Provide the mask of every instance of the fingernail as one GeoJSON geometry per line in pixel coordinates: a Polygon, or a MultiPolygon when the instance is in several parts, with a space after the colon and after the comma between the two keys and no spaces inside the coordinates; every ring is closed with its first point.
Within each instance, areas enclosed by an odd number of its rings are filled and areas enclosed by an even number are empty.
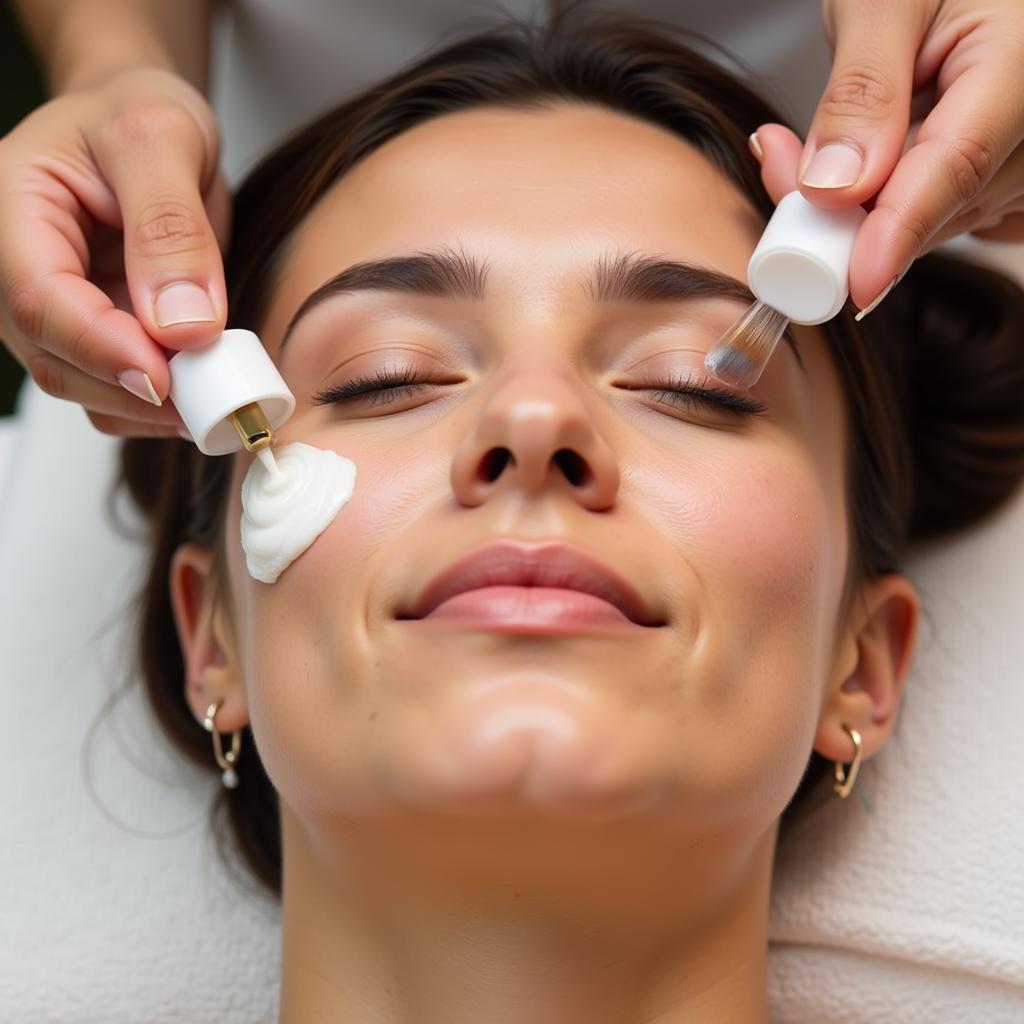
{"type": "Polygon", "coordinates": [[[118,383],[126,390],[136,396],[159,407],[162,403],[153,386],[148,374],[136,368],[129,368],[121,370],[116,376],[118,383]]]}
{"type": "Polygon", "coordinates": [[[801,178],[801,185],[819,188],[839,188],[853,185],[859,179],[864,161],[860,152],[852,147],[841,143],[834,143],[823,146],[818,150],[801,178]]]}
{"type": "Polygon", "coordinates": [[[899,281],[902,275],[898,275],[893,278],[868,306],[856,314],[854,319],[859,322],[877,307],[899,281]]]}
{"type": "Polygon", "coordinates": [[[759,162],[763,162],[764,156],[763,149],[755,131],[748,137],[748,143],[751,150],[759,162]]]}
{"type": "Polygon", "coordinates": [[[178,435],[184,440],[191,442],[193,440],[192,436],[188,430],[183,428],[177,428],[178,435]]]}
{"type": "Polygon", "coordinates": [[[185,323],[214,321],[216,317],[211,300],[205,290],[190,282],[177,282],[163,288],[154,298],[154,314],[159,328],[185,323]]]}

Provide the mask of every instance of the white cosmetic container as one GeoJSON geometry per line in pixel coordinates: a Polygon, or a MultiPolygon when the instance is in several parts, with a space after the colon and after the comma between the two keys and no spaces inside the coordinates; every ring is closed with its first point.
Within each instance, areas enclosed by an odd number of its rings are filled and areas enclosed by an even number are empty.
{"type": "Polygon", "coordinates": [[[776,310],[792,322],[804,325],[821,324],[837,315],[848,298],[848,277],[850,258],[856,235],[868,213],[860,206],[831,210],[821,209],[804,198],[798,190],[785,195],[778,205],[748,263],[748,284],[758,299],[776,310]]]}
{"type": "Polygon", "coordinates": [[[269,448],[273,440],[273,430],[286,421],[295,409],[295,399],[256,334],[246,329],[228,329],[211,344],[197,349],[180,351],[168,360],[171,382],[169,395],[201,452],[208,455],[224,455],[244,449],[256,453],[269,448]]]}

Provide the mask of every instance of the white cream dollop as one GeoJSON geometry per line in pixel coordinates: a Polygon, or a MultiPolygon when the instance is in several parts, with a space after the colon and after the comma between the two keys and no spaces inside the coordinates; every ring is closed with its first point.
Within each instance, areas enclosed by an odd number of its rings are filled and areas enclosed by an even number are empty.
{"type": "Polygon", "coordinates": [[[241,542],[245,552],[248,571],[253,578],[268,583],[275,582],[285,568],[311,545],[353,495],[357,469],[352,461],[334,452],[303,443],[293,443],[273,451],[278,469],[276,473],[267,469],[259,459],[253,460],[242,486],[241,542]]]}

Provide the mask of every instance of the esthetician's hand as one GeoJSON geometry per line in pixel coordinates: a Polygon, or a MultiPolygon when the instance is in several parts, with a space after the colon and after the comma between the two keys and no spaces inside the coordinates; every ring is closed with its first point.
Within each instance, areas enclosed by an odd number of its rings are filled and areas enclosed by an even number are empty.
{"type": "Polygon", "coordinates": [[[145,68],[123,72],[93,86],[60,95],[34,111],[0,141],[0,336],[36,383],[49,394],[81,403],[93,424],[103,432],[128,436],[175,436],[182,419],[166,399],[170,383],[166,352],[210,343],[225,326],[226,298],[221,252],[229,233],[230,198],[218,167],[219,138],[216,120],[204,97],[188,81],[167,70],[145,68]]]}
{"type": "Polygon", "coordinates": [[[797,187],[807,199],[826,209],[863,204],[871,211],[860,229],[851,257],[850,292],[853,303],[864,310],[921,256],[946,239],[967,231],[985,239],[1024,242],[1024,0],[824,0],[823,21],[835,63],[805,143],[781,125],[760,126],[755,135],[763,153],[762,178],[774,200],[797,187]]]}

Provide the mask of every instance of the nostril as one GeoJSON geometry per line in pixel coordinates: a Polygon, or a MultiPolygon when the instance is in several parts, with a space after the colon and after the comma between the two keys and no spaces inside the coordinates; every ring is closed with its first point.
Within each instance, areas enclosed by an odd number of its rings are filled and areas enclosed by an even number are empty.
{"type": "MultiPolygon", "coordinates": [[[[584,487],[593,481],[593,473],[587,461],[576,452],[570,449],[564,448],[555,452],[551,460],[567,480],[575,487],[584,487]]],[[[509,465],[516,466],[516,459],[511,450],[505,447],[494,447],[485,454],[478,465],[477,478],[482,483],[490,484],[495,483],[509,465]]]]}
{"type": "Polygon", "coordinates": [[[486,454],[481,462],[478,472],[480,479],[488,483],[495,482],[508,464],[512,457],[509,449],[503,447],[492,449],[486,454]]]}
{"type": "Polygon", "coordinates": [[[592,474],[585,460],[574,451],[567,449],[561,449],[554,454],[554,461],[569,482],[575,486],[582,486],[590,482],[592,474]]]}

